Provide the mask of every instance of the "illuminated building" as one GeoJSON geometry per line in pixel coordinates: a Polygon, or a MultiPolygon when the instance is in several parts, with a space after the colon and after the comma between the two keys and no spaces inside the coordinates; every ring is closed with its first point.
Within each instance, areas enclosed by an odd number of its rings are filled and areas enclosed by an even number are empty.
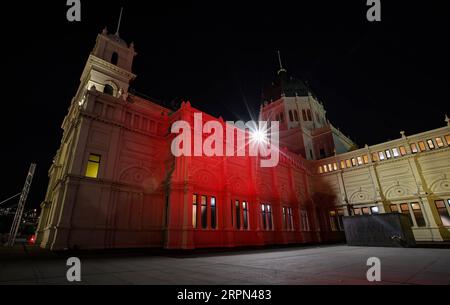
{"type": "MultiPolygon", "coordinates": [[[[260,116],[263,120],[276,120],[280,122],[281,157],[277,167],[265,168],[259,166],[255,157],[174,157],[169,150],[174,135],[169,133],[172,122],[183,120],[192,122],[194,114],[200,112],[188,102],[175,111],[129,93],[129,82],[136,77],[131,70],[135,50],[117,35],[110,35],[106,30],[99,35],[81,77],[81,83],[62,125],[64,131],[60,148],[49,171],[49,183],[40,218],[37,241],[41,246],[55,250],[74,248],[90,249],[95,248],[158,247],[181,249],[335,241],[343,239],[342,217],[346,215],[397,212],[410,215],[416,239],[422,241],[450,240],[450,126],[411,136],[402,135],[400,139],[356,150],[354,143],[330,124],[326,117],[324,108],[303,82],[289,78],[282,67],[279,72],[279,81],[265,94],[260,116]]],[[[221,120],[202,112],[204,120],[221,120]]]]}

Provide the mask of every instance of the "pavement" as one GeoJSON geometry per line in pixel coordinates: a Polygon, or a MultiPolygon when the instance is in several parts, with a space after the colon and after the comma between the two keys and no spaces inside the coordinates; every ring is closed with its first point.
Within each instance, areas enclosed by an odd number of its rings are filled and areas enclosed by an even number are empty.
{"type": "Polygon", "coordinates": [[[18,245],[13,248],[0,248],[0,285],[23,284],[74,284],[67,281],[66,274],[69,268],[65,265],[69,256],[78,256],[81,261],[81,282],[76,284],[141,284],[164,285],[306,285],[314,284],[321,285],[363,285],[372,284],[367,281],[366,274],[370,267],[366,264],[369,257],[379,257],[381,264],[381,280],[378,284],[419,284],[424,285],[433,284],[450,285],[450,249],[353,247],[341,245],[300,246],[281,248],[234,250],[178,252],[168,252],[161,250],[128,250],[70,253],[54,253],[34,247],[18,245]]]}

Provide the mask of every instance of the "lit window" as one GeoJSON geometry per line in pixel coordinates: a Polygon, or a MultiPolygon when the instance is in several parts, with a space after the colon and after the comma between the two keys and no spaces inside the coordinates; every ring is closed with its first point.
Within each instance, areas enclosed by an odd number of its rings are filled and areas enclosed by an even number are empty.
{"type": "Polygon", "coordinates": [[[400,205],[401,213],[407,216],[408,216],[408,217],[410,221],[411,226],[413,226],[413,221],[411,217],[411,215],[409,209],[409,205],[406,203],[400,205]]]}
{"type": "Polygon", "coordinates": [[[404,156],[408,153],[407,152],[404,146],[400,146],[400,153],[403,157],[404,156]]]}
{"type": "Polygon", "coordinates": [[[324,172],[327,173],[328,172],[328,168],[327,165],[324,165],[323,168],[324,168],[324,172]]]}
{"type": "Polygon", "coordinates": [[[345,162],[343,159],[340,163],[341,167],[341,169],[345,169],[346,168],[345,163],[345,162]]]}
{"type": "Polygon", "coordinates": [[[211,209],[211,227],[212,229],[216,229],[217,225],[217,220],[216,203],[216,199],[215,197],[211,197],[211,203],[210,201],[211,209]]]}
{"type": "Polygon", "coordinates": [[[371,213],[374,214],[378,214],[379,212],[379,207],[378,206],[374,206],[369,209],[371,209],[371,213]]]}
{"type": "Polygon", "coordinates": [[[333,168],[336,172],[338,169],[338,167],[337,163],[333,163],[333,168]]]}
{"type": "Polygon", "coordinates": [[[358,165],[362,165],[363,164],[363,160],[361,156],[357,157],[357,159],[358,165]]]}
{"type": "Polygon", "coordinates": [[[444,144],[441,137],[436,137],[435,140],[438,147],[440,148],[444,146],[444,144]]]}
{"type": "Polygon", "coordinates": [[[330,172],[334,169],[332,169],[332,164],[328,164],[328,168],[330,172]]]}
{"type": "Polygon", "coordinates": [[[101,156],[99,155],[94,154],[90,154],[88,160],[85,176],[91,178],[97,178],[101,159],[101,156]]]}
{"type": "Polygon", "coordinates": [[[449,145],[450,147],[450,135],[446,135],[445,138],[447,145],[449,145]]]}
{"type": "Polygon", "coordinates": [[[197,227],[197,217],[198,199],[198,195],[194,194],[193,197],[192,217],[192,225],[195,230],[197,227]]]}
{"type": "Polygon", "coordinates": [[[391,204],[390,207],[391,212],[395,213],[394,212],[398,213],[399,212],[398,205],[394,204],[391,204]]]}
{"type": "Polygon", "coordinates": [[[378,152],[380,162],[381,161],[385,160],[385,158],[384,153],[380,151],[381,152],[378,152]]]}
{"type": "Polygon", "coordinates": [[[385,151],[387,159],[390,159],[392,157],[391,154],[390,150],[387,150],[385,151]]]}
{"type": "Polygon", "coordinates": [[[378,160],[378,154],[376,153],[372,153],[372,160],[373,162],[377,162],[378,160]]]}
{"type": "Polygon", "coordinates": [[[426,151],[426,147],[424,142],[423,141],[419,141],[421,142],[418,142],[419,148],[421,152],[426,151]]]}
{"type": "Polygon", "coordinates": [[[427,144],[430,150],[434,149],[435,147],[435,146],[432,140],[430,138],[428,141],[427,139],[427,144]]]}
{"type": "Polygon", "coordinates": [[[207,197],[205,196],[201,196],[201,225],[203,229],[206,229],[207,227],[207,197]]]}
{"type": "Polygon", "coordinates": [[[394,148],[392,149],[393,155],[396,159],[397,156],[398,158],[400,154],[399,153],[399,152],[397,148],[394,148]]]}
{"type": "MultiPolygon", "coordinates": [[[[444,200],[436,200],[435,203],[437,210],[443,225],[446,226],[450,226],[450,215],[445,204],[444,200]]],[[[448,202],[450,206],[450,199],[448,202]]]]}
{"type": "Polygon", "coordinates": [[[348,168],[352,167],[352,165],[349,159],[348,159],[344,162],[346,162],[347,169],[348,168]]]}
{"type": "Polygon", "coordinates": [[[411,205],[416,222],[416,223],[418,227],[422,227],[426,226],[426,223],[420,207],[419,203],[411,203],[411,205]]]}
{"type": "Polygon", "coordinates": [[[368,155],[364,155],[363,158],[364,164],[368,164],[369,162],[369,160],[368,155]]]}
{"type": "Polygon", "coordinates": [[[356,160],[357,159],[353,158],[351,160],[353,166],[356,166],[357,164],[356,160]]]}
{"type": "Polygon", "coordinates": [[[322,174],[323,172],[322,166],[320,166],[319,169],[319,173],[322,174]]]}
{"type": "Polygon", "coordinates": [[[413,143],[410,145],[412,153],[414,154],[418,152],[418,149],[416,144],[414,143],[413,143]]]}

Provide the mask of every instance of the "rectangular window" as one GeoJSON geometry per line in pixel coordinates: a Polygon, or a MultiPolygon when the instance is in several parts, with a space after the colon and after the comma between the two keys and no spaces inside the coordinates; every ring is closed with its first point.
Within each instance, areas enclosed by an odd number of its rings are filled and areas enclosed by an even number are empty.
{"type": "Polygon", "coordinates": [[[427,139],[427,144],[430,150],[434,149],[435,147],[433,140],[429,139],[428,141],[427,139]]]}
{"type": "Polygon", "coordinates": [[[364,164],[368,164],[369,163],[369,159],[368,155],[364,155],[363,158],[364,164]]]}
{"type": "Polygon", "coordinates": [[[91,178],[98,178],[98,174],[101,158],[101,156],[96,154],[90,154],[88,160],[85,176],[91,178]]]}
{"type": "Polygon", "coordinates": [[[340,208],[338,210],[338,222],[340,231],[344,231],[343,219],[344,215],[344,209],[340,208]]]}
{"type": "Polygon", "coordinates": [[[241,225],[240,210],[240,203],[237,199],[235,202],[236,224],[236,229],[241,229],[241,225]]]}
{"type": "Polygon", "coordinates": [[[336,213],[333,209],[332,211],[329,211],[329,218],[331,231],[338,231],[338,225],[336,213]]]}
{"type": "Polygon", "coordinates": [[[329,173],[330,172],[332,172],[333,171],[332,166],[332,164],[328,164],[329,173]]]}
{"type": "Polygon", "coordinates": [[[323,168],[324,168],[324,172],[327,173],[328,172],[328,168],[327,165],[324,165],[323,168]]]}
{"type": "Polygon", "coordinates": [[[248,230],[249,228],[249,221],[248,216],[249,218],[248,211],[248,203],[246,202],[242,202],[243,214],[243,226],[244,230],[248,230]]]}
{"type": "Polygon", "coordinates": [[[419,141],[421,142],[418,142],[419,148],[421,152],[426,151],[426,147],[424,142],[423,141],[419,141]]]}
{"type": "Polygon", "coordinates": [[[267,223],[266,212],[266,208],[264,204],[262,204],[261,207],[262,223],[262,228],[263,230],[267,230],[267,223]]]}
{"type": "Polygon", "coordinates": [[[400,146],[400,152],[401,156],[405,156],[407,153],[407,152],[404,146],[400,146]]]}
{"type": "MultiPolygon", "coordinates": [[[[444,200],[436,200],[435,203],[438,213],[442,222],[443,226],[450,226],[450,215],[445,204],[444,200]]],[[[450,206],[450,199],[448,202],[450,206]]]]}
{"type": "Polygon", "coordinates": [[[352,165],[355,166],[357,165],[357,162],[355,158],[352,158],[351,161],[352,161],[352,165]]]}
{"type": "Polygon", "coordinates": [[[215,197],[211,197],[210,201],[211,209],[211,227],[212,229],[216,229],[217,227],[217,220],[216,199],[215,197]]]}
{"type": "Polygon", "coordinates": [[[345,161],[341,161],[340,163],[341,167],[341,169],[345,169],[346,168],[345,163],[345,161]]]}
{"type": "Polygon", "coordinates": [[[301,210],[300,213],[301,218],[301,222],[302,230],[304,231],[308,231],[310,230],[308,216],[307,210],[301,210]]]}
{"type": "Polygon", "coordinates": [[[406,203],[400,205],[401,213],[407,216],[408,216],[408,217],[410,221],[411,226],[415,225],[414,224],[412,219],[411,216],[409,209],[409,205],[406,203]]]}
{"type": "Polygon", "coordinates": [[[372,153],[372,160],[373,162],[377,162],[378,160],[378,154],[376,153],[372,153]]]}
{"type": "Polygon", "coordinates": [[[207,227],[207,197],[203,195],[201,197],[201,223],[202,229],[206,229],[207,227]]]}
{"type": "Polygon", "coordinates": [[[192,225],[195,230],[197,227],[197,217],[198,199],[198,195],[194,194],[193,197],[192,215],[192,225]]]}
{"type": "Polygon", "coordinates": [[[338,167],[337,163],[333,163],[333,167],[334,171],[337,171],[338,169],[338,167]]]}
{"type": "Polygon", "coordinates": [[[293,217],[292,208],[288,208],[288,226],[291,231],[295,230],[294,229],[293,217]]]}
{"type": "Polygon", "coordinates": [[[395,204],[391,204],[390,207],[391,212],[396,213],[394,212],[398,213],[399,211],[398,206],[395,204]]]}
{"type": "Polygon", "coordinates": [[[272,230],[272,213],[271,206],[269,205],[265,206],[267,207],[267,217],[268,229],[271,230],[272,230]]]}
{"type": "Polygon", "coordinates": [[[416,203],[411,203],[411,205],[416,222],[417,226],[420,227],[425,227],[426,225],[426,223],[419,203],[415,202],[416,203]]]}
{"type": "Polygon", "coordinates": [[[357,157],[357,159],[358,165],[362,165],[363,164],[363,160],[361,156],[357,157]]]}
{"type": "Polygon", "coordinates": [[[282,207],[282,215],[283,225],[283,229],[287,229],[287,217],[286,208],[284,207],[282,207]]]}
{"type": "Polygon", "coordinates": [[[319,169],[319,173],[322,174],[323,172],[322,166],[320,166],[319,169]]]}
{"type": "Polygon", "coordinates": [[[393,154],[394,159],[395,158],[399,157],[400,153],[399,155],[399,152],[397,148],[393,148],[392,150],[393,154]]]}
{"type": "Polygon", "coordinates": [[[445,135],[445,139],[448,146],[449,145],[450,147],[450,135],[445,135]]]}
{"type": "Polygon", "coordinates": [[[440,148],[444,147],[444,144],[441,137],[436,137],[435,140],[438,147],[440,148]]]}
{"type": "Polygon", "coordinates": [[[346,163],[347,168],[351,168],[352,166],[352,165],[349,159],[348,159],[345,161],[346,163]]]}
{"type": "Polygon", "coordinates": [[[385,150],[386,155],[387,159],[390,159],[392,157],[391,154],[390,150],[385,150]]]}
{"type": "Polygon", "coordinates": [[[370,215],[371,213],[371,211],[369,207],[366,207],[362,208],[362,214],[365,215],[370,215]]]}
{"type": "Polygon", "coordinates": [[[362,215],[361,209],[359,208],[354,208],[353,210],[353,214],[356,216],[357,215],[362,215]]]}
{"type": "Polygon", "coordinates": [[[384,153],[380,151],[381,152],[378,152],[380,162],[381,161],[385,160],[385,158],[384,153]]]}
{"type": "Polygon", "coordinates": [[[411,143],[413,144],[410,144],[410,147],[413,154],[417,153],[418,151],[417,145],[415,143],[411,143]]]}
{"type": "Polygon", "coordinates": [[[370,209],[372,214],[379,214],[379,207],[377,206],[372,206],[370,209]]]}

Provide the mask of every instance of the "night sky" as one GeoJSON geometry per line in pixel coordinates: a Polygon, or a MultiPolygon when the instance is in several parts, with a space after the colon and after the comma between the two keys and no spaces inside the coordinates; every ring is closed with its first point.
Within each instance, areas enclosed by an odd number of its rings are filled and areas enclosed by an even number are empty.
{"type": "Polygon", "coordinates": [[[445,1],[382,1],[382,22],[369,23],[366,18],[366,0],[350,1],[181,1],[82,1],[82,21],[70,23],[66,20],[66,0],[18,2],[2,5],[3,82],[1,120],[2,185],[0,189],[0,201],[21,191],[29,164],[34,161],[39,165],[27,207],[37,207],[44,198],[48,181],[47,173],[62,136],[61,124],[79,84],[79,79],[86,60],[94,45],[96,36],[106,25],[111,32],[115,32],[120,7],[125,6],[120,36],[128,42],[134,41],[138,54],[134,62],[134,71],[138,76],[132,86],[136,91],[166,103],[176,99],[190,100],[194,106],[216,116],[222,115],[227,120],[249,119],[248,107],[255,115],[259,109],[262,89],[275,80],[278,68],[276,52],[279,48],[289,74],[307,81],[327,110],[328,119],[361,146],[375,144],[400,137],[400,130],[412,134],[444,126],[444,114],[449,113],[449,47],[450,11],[443,7],[445,1]]]}

